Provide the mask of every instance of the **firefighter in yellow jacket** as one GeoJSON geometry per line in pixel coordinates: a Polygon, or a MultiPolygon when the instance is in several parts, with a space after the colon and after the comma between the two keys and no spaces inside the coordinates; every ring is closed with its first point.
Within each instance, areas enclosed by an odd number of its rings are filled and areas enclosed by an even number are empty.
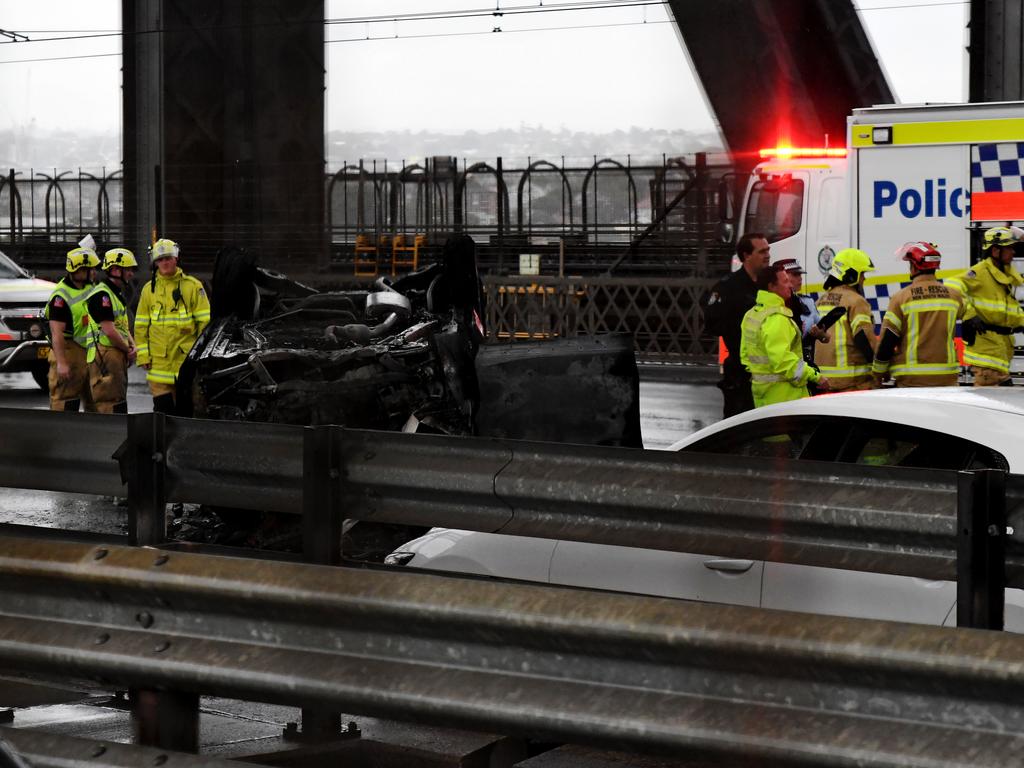
{"type": "Polygon", "coordinates": [[[150,253],[154,271],[152,279],[143,286],[135,318],[134,335],[137,346],[137,363],[147,371],[147,378],[156,412],[173,413],[177,397],[176,386],[178,371],[199,335],[210,321],[210,305],[202,284],[199,280],[184,273],[178,265],[179,245],[168,239],[161,239],[153,244],[150,253]]]}
{"type": "Polygon", "coordinates": [[[88,301],[89,317],[89,343],[87,354],[91,395],[98,411],[102,413],[127,413],[127,370],[136,355],[135,343],[131,334],[126,295],[130,287],[137,263],[132,251],[121,247],[106,250],[102,264],[104,277],[95,287],[88,301]]]}
{"type": "Polygon", "coordinates": [[[829,381],[803,360],[802,334],[786,304],[792,294],[791,278],[782,263],[763,270],[758,279],[758,291],[755,305],[744,315],[741,325],[740,358],[751,375],[751,387],[755,407],[808,397],[807,383],[816,383],[821,390],[829,389],[829,381]]]}
{"type": "Polygon", "coordinates": [[[844,391],[872,389],[875,385],[871,367],[877,342],[870,307],[862,292],[866,272],[875,270],[870,258],[863,250],[848,248],[840,251],[835,255],[823,287],[825,291],[816,304],[819,314],[824,316],[837,307],[845,308],[845,313],[832,328],[829,340],[820,342],[815,348],[815,362],[821,373],[829,379],[832,391],[844,391]]]}
{"type": "Polygon", "coordinates": [[[1024,325],[1024,314],[1015,294],[1024,279],[1012,266],[1015,250],[1024,240],[1024,231],[1016,227],[994,227],[984,233],[983,248],[989,255],[966,272],[946,280],[944,284],[961,292],[966,306],[962,333],[966,346],[963,361],[970,366],[975,386],[1010,385],[1010,362],[1013,356],[1014,345],[1013,334],[1024,325]]]}
{"type": "Polygon", "coordinates": [[[964,316],[964,304],[959,292],[940,283],[935,276],[941,261],[941,255],[934,243],[922,242],[906,243],[896,254],[910,264],[911,284],[892,296],[883,320],[882,333],[872,368],[878,382],[891,375],[898,387],[943,386],[957,386],[959,366],[954,345],[956,321],[964,316]]]}

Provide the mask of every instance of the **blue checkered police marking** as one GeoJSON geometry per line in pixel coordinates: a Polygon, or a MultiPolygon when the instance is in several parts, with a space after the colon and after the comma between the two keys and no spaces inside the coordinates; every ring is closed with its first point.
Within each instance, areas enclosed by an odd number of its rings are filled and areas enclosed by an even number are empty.
{"type": "Polygon", "coordinates": [[[1024,141],[973,145],[971,149],[971,192],[999,192],[1024,191],[1024,141]]]}

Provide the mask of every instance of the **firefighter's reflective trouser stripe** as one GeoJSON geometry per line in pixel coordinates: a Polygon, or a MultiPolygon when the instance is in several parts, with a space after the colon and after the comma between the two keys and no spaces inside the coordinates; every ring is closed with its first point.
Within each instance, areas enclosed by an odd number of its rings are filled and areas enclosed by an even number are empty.
{"type": "Polygon", "coordinates": [[[744,315],[741,327],[741,359],[751,374],[753,398],[756,406],[799,399],[808,395],[806,385],[808,381],[817,379],[817,374],[804,362],[799,330],[792,320],[792,315],[777,295],[766,291],[759,291],[756,305],[744,315]]]}
{"type": "Polygon", "coordinates": [[[88,365],[89,383],[96,410],[101,413],[127,413],[127,383],[128,361],[125,352],[111,346],[100,346],[94,353],[93,358],[88,365]]]}
{"type": "MultiPolygon", "coordinates": [[[[57,284],[50,297],[50,301],[56,296],[60,296],[68,306],[72,316],[72,328],[65,328],[64,338],[75,343],[86,350],[89,342],[89,323],[87,302],[95,286],[89,284],[79,289],[62,281],[57,284]]],[[[43,314],[49,322],[50,306],[49,300],[43,314]]]]}
{"type": "Polygon", "coordinates": [[[89,385],[86,349],[71,341],[65,340],[65,356],[70,372],[68,378],[62,382],[58,379],[56,358],[52,350],[47,354],[50,367],[48,375],[48,383],[50,394],[50,409],[57,411],[78,411],[80,406],[90,412],[95,411],[89,385]]]}

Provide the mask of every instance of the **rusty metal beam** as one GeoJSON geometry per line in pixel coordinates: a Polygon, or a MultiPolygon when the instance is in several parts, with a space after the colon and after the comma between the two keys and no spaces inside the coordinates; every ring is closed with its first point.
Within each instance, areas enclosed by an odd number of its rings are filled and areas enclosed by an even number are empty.
{"type": "Polygon", "coordinates": [[[843,766],[1024,765],[1024,637],[1003,633],[935,628],[419,574],[345,569],[65,543],[0,540],[0,671],[68,679],[101,678],[110,683],[306,706],[647,752],[664,752],[756,764],[843,766]]]}
{"type": "Polygon", "coordinates": [[[754,164],[758,147],[773,146],[777,139],[790,139],[797,146],[819,146],[827,134],[833,146],[845,143],[846,119],[853,108],[893,102],[893,95],[851,0],[720,0],[710,3],[670,0],[669,6],[692,63],[727,143],[741,166],[754,164]]]}

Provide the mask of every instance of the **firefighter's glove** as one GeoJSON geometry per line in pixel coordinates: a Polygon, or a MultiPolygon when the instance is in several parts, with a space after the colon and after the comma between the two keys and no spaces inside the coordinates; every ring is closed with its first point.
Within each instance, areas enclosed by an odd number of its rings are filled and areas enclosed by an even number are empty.
{"type": "Polygon", "coordinates": [[[976,316],[962,322],[961,329],[961,335],[964,341],[968,345],[973,345],[977,337],[978,333],[984,332],[984,323],[976,316]]]}

